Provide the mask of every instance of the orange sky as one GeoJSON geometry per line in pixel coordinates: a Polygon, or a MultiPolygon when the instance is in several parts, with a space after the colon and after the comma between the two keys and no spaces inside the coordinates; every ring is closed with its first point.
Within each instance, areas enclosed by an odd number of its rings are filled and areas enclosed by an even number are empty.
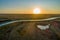
{"type": "Polygon", "coordinates": [[[40,9],[42,14],[44,13],[45,14],[50,14],[48,13],[53,14],[60,14],[60,0],[0,0],[0,5],[1,3],[0,8],[0,14],[3,13],[5,14],[6,13],[10,14],[9,13],[11,14],[14,13],[18,14],[16,13],[21,14],[28,14],[26,13],[31,14],[32,14],[34,9],[35,8],[39,8],[40,9]]]}

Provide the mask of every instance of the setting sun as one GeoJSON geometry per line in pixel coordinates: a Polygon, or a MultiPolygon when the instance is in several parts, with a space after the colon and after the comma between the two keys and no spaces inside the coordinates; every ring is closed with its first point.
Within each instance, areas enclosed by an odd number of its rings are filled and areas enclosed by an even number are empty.
{"type": "Polygon", "coordinates": [[[35,8],[33,11],[34,14],[40,14],[41,12],[42,11],[38,8],[35,8]]]}

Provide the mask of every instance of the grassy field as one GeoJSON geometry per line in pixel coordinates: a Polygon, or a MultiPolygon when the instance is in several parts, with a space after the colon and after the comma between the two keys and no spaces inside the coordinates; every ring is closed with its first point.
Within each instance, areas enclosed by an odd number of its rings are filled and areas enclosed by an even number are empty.
{"type": "Polygon", "coordinates": [[[1,18],[6,19],[12,20],[21,19],[21,20],[24,19],[22,20],[27,19],[40,19],[52,17],[59,17],[60,15],[60,14],[0,14],[0,19],[3,19],[1,18]]]}
{"type": "MultiPolygon", "coordinates": [[[[49,29],[49,31],[51,31],[50,33],[46,33],[45,31],[42,31],[36,28],[36,25],[39,24],[43,23],[43,24],[49,24],[50,22],[48,21],[47,22],[44,22],[44,21],[43,22],[42,21],[37,23],[37,22],[16,22],[8,25],[5,25],[5,26],[0,27],[0,40],[10,40],[10,34],[12,38],[11,38],[12,40],[16,40],[16,39],[18,40],[21,39],[21,40],[26,40],[27,39],[27,40],[45,40],[46,39],[46,40],[53,40],[54,39],[54,40],[59,40],[60,39],[60,37],[59,38],[55,34],[56,33],[58,36],[59,34],[57,34],[57,33],[60,33],[60,32],[57,31],[55,31],[55,33],[52,30],[55,30],[56,28],[54,28],[54,26],[51,27],[52,28],[51,30],[49,29]],[[20,30],[20,28],[19,27],[23,26],[22,30],[20,30]],[[13,29],[18,28],[16,30],[13,29]],[[34,31],[33,33],[32,31],[34,31]],[[17,32],[19,33],[17,34],[17,32]],[[12,32],[12,35],[11,32],[12,32]],[[20,35],[20,36],[17,36],[20,35]],[[17,31],[17,30],[19,30],[17,31]],[[22,31],[20,32],[20,31],[22,31]],[[28,33],[26,34],[26,33],[28,33]],[[28,34],[30,34],[28,35],[28,34]],[[20,37],[20,36],[22,36],[20,37]],[[23,36],[25,36],[23,37],[23,36]],[[55,39],[56,38],[56,39],[55,39]],[[58,38],[58,39],[57,38],[58,38]]],[[[0,14],[0,23],[2,23],[2,22],[11,21],[11,20],[29,20],[30,19],[31,20],[31,19],[34,19],[35,20],[35,19],[44,19],[44,18],[50,18],[50,17],[60,17],[60,14],[40,14],[39,15],[37,14],[37,15],[34,15],[34,14],[0,14]]],[[[60,19],[57,19],[57,20],[60,20],[60,19]]]]}

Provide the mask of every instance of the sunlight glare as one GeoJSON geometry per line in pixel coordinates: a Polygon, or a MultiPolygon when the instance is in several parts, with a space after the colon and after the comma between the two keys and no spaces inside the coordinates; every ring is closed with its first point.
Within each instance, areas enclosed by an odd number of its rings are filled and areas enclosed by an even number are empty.
{"type": "Polygon", "coordinates": [[[41,12],[42,11],[38,8],[35,8],[33,11],[34,14],[40,14],[41,12]]]}

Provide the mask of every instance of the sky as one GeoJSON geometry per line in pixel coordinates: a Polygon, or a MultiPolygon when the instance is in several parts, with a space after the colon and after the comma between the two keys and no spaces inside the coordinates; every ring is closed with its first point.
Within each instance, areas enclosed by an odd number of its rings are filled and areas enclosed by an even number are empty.
{"type": "Polygon", "coordinates": [[[7,14],[12,13],[27,14],[28,12],[28,14],[33,13],[33,9],[35,8],[39,8],[41,11],[41,13],[49,13],[47,14],[51,13],[56,14],[60,13],[60,0],[0,0],[0,14],[3,13],[9,13],[7,14]]]}

